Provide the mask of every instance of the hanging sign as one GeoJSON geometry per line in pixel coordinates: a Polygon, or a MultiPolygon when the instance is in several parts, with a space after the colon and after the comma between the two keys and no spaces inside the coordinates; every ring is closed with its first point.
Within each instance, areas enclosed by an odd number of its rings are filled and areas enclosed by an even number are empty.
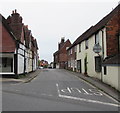
{"type": "Polygon", "coordinates": [[[100,45],[99,44],[95,44],[93,48],[93,51],[96,53],[100,53],[102,49],[100,45]]]}

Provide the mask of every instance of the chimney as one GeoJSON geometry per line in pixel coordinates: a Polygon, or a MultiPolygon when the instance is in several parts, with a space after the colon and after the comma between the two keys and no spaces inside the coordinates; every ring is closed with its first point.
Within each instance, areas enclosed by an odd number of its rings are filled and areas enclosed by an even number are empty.
{"type": "Polygon", "coordinates": [[[61,39],[61,43],[64,43],[65,39],[63,36],[61,39]]]}
{"type": "Polygon", "coordinates": [[[14,14],[14,10],[13,9],[12,14],[14,14]]]}
{"type": "Polygon", "coordinates": [[[15,8],[15,13],[17,13],[17,10],[15,8]]]}
{"type": "Polygon", "coordinates": [[[28,30],[28,25],[26,25],[25,26],[28,30]]]}

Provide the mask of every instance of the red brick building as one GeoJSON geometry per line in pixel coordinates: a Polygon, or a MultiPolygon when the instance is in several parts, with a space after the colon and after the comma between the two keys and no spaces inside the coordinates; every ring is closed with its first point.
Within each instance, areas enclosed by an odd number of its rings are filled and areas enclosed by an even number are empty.
{"type": "Polygon", "coordinates": [[[19,13],[18,14],[16,10],[14,11],[13,11],[11,15],[6,19],[1,15],[0,16],[0,27],[2,30],[1,34],[0,35],[0,55],[0,66],[1,74],[10,74],[18,76],[18,75],[28,73],[37,69],[38,61],[38,54],[37,52],[38,48],[36,39],[32,36],[31,30],[28,29],[28,26],[24,25],[24,23],[22,23],[22,18],[19,13]]]}
{"type": "Polygon", "coordinates": [[[16,62],[14,53],[15,53],[17,47],[17,43],[16,38],[12,32],[11,28],[9,27],[5,18],[1,15],[0,16],[0,27],[2,32],[0,32],[0,71],[1,69],[2,73],[9,72],[9,74],[12,73],[10,74],[16,73],[15,66],[16,62]]]}
{"type": "Polygon", "coordinates": [[[70,47],[71,43],[69,39],[68,39],[66,42],[64,38],[61,38],[61,41],[58,45],[58,51],[57,51],[53,54],[54,58],[54,68],[60,68],[64,69],[67,68],[67,63],[68,59],[67,54],[67,49],[70,47]]]}

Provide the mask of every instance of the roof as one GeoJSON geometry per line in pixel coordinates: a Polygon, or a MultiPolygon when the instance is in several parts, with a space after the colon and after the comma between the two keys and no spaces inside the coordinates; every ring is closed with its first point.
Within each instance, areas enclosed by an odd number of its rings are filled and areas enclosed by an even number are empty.
{"type": "Polygon", "coordinates": [[[61,49],[57,51],[52,55],[54,55],[58,54],[65,46],[67,43],[68,42],[71,44],[70,40],[68,38],[64,43],[61,49]]]}
{"type": "Polygon", "coordinates": [[[120,64],[120,54],[117,54],[117,55],[110,57],[104,60],[103,65],[110,64],[120,64]]]}
{"type": "Polygon", "coordinates": [[[36,38],[34,41],[36,49],[38,49],[38,46],[36,38]]]}
{"type": "Polygon", "coordinates": [[[67,42],[71,44],[70,40],[69,39],[65,42],[64,43],[64,44],[60,50],[61,50],[66,46],[67,42]]]}
{"type": "Polygon", "coordinates": [[[108,22],[115,14],[117,12],[120,10],[120,3],[117,7],[106,16],[102,19],[94,26],[92,26],[80,36],[78,37],[70,47],[68,50],[70,49],[81,42],[89,38],[91,38],[89,37],[96,33],[101,29],[105,27],[108,22]]]}
{"type": "MultiPolygon", "coordinates": [[[[22,16],[21,18],[20,14],[17,13],[15,9],[15,13],[13,10],[13,13],[9,16],[8,17],[7,19],[6,19],[9,26],[11,27],[12,31],[16,37],[18,41],[19,40],[21,43],[21,37],[24,25],[22,22],[22,16]]],[[[22,43],[23,43],[23,42],[22,41],[22,43]]]]}
{"type": "Polygon", "coordinates": [[[29,46],[31,35],[31,30],[29,30],[27,26],[24,26],[25,41],[27,43],[25,43],[28,48],[29,48],[29,46]]]}
{"type": "Polygon", "coordinates": [[[92,26],[87,30],[86,30],[82,35],[78,37],[68,49],[68,50],[77,45],[80,41],[84,39],[85,35],[94,27],[92,26]]]}
{"type": "Polygon", "coordinates": [[[16,42],[17,39],[13,33],[12,30],[7,23],[6,19],[0,14],[0,21],[1,21],[8,32],[16,42]]]}
{"type": "Polygon", "coordinates": [[[59,53],[59,51],[57,51],[52,55],[55,55],[59,53]]]}

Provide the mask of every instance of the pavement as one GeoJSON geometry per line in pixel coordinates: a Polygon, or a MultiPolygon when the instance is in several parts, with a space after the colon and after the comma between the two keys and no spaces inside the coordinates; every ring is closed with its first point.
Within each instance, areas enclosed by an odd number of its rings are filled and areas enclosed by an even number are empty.
{"type": "MultiPolygon", "coordinates": [[[[78,77],[89,83],[100,90],[101,90],[105,93],[109,95],[111,97],[120,102],[120,92],[119,92],[115,89],[108,85],[95,78],[90,77],[86,76],[83,74],[82,74],[75,72],[69,71],[69,72],[78,77]]],[[[26,77],[18,79],[8,78],[4,78],[3,77],[2,82],[5,82],[9,81],[7,82],[13,81],[26,83],[31,81],[33,79],[40,73],[41,69],[39,69],[34,72],[32,72],[28,74],[27,75],[26,77]]],[[[1,77],[0,80],[1,82],[1,77]]]]}
{"type": "Polygon", "coordinates": [[[36,70],[36,71],[28,73],[28,74],[25,75],[27,76],[17,79],[10,77],[11,78],[8,77],[0,78],[0,81],[5,82],[21,82],[25,83],[29,82],[33,79],[39,74],[41,70],[39,69],[36,70]]]}
{"type": "Polygon", "coordinates": [[[104,83],[100,80],[99,79],[87,76],[86,76],[83,74],[82,74],[75,72],[70,71],[71,73],[80,78],[84,80],[92,85],[105,93],[116,100],[120,102],[120,92],[118,91],[114,88],[109,85],[104,83]]]}

